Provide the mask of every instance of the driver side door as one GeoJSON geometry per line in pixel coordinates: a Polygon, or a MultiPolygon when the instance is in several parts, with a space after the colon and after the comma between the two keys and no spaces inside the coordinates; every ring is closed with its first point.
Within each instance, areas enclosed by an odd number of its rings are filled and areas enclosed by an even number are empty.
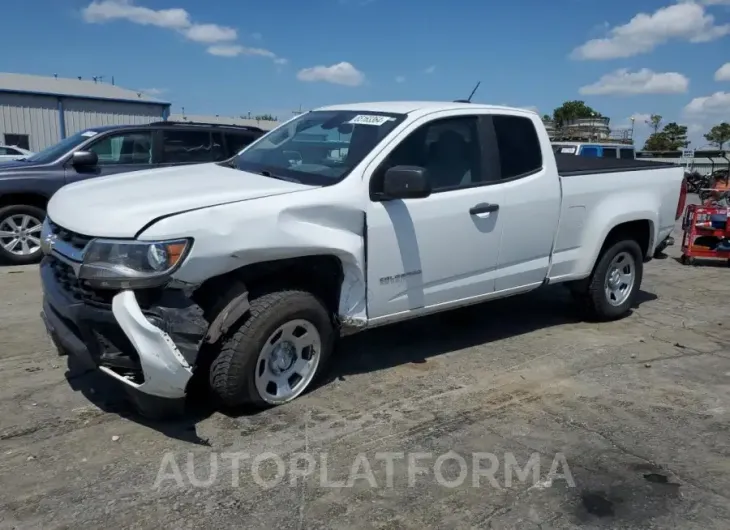
{"type": "Polygon", "coordinates": [[[370,180],[370,201],[367,208],[367,261],[368,317],[376,322],[398,315],[429,312],[468,300],[487,296],[493,293],[502,229],[499,208],[503,195],[499,180],[499,161],[485,148],[490,130],[480,115],[455,114],[451,111],[416,122],[372,174],[370,180]],[[432,194],[426,198],[382,201],[376,199],[386,169],[400,165],[418,166],[426,168],[432,183],[432,194]]]}

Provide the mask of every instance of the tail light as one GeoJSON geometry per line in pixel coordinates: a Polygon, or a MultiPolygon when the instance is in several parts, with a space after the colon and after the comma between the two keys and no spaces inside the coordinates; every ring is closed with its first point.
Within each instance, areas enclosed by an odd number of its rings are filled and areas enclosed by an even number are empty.
{"type": "Polygon", "coordinates": [[[684,211],[686,204],[688,191],[687,190],[687,181],[684,177],[681,184],[680,194],[676,213],[675,220],[678,220],[682,215],[684,211]]]}

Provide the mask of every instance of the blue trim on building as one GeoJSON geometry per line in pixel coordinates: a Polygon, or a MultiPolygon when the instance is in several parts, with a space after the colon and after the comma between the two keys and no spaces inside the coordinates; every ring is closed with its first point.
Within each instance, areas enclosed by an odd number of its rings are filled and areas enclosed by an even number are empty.
{"type": "Polygon", "coordinates": [[[66,138],[65,114],[62,98],[58,98],[58,107],[59,119],[60,139],[62,140],[66,138]]]}
{"type": "Polygon", "coordinates": [[[98,96],[67,94],[62,94],[50,92],[38,91],[32,91],[9,89],[4,89],[0,88],[0,93],[43,96],[52,97],[56,98],[61,97],[77,99],[82,99],[130,103],[161,106],[165,106],[169,107],[172,103],[164,101],[153,101],[141,99],[114,98],[110,98],[98,96]]]}

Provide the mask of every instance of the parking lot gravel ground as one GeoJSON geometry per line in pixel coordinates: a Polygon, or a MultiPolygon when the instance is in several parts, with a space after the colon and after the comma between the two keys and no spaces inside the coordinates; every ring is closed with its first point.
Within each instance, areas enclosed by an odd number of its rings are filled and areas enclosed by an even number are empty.
{"type": "Polygon", "coordinates": [[[606,324],[586,323],[561,287],[365,333],[343,340],[327,381],[292,404],[262,412],[212,410],[202,404],[183,419],[169,422],[148,422],[133,414],[120,390],[98,374],[79,372],[52,348],[38,316],[41,302],[37,267],[0,268],[0,528],[237,528],[256,529],[439,528],[550,529],[586,528],[729,529],[730,523],[730,271],[726,264],[679,265],[675,246],[668,258],[647,264],[640,302],[628,319],[606,324]],[[491,477],[482,472],[493,464],[491,477]]]}

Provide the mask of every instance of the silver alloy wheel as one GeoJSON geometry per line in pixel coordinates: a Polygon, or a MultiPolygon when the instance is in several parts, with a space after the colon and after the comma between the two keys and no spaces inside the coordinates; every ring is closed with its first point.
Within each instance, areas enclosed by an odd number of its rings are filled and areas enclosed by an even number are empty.
{"type": "Polygon", "coordinates": [[[623,251],[619,253],[614,257],[609,266],[606,275],[604,286],[606,297],[609,303],[614,306],[619,306],[625,302],[632,291],[634,286],[636,270],[634,257],[628,252],[623,251]]]}
{"type": "Polygon", "coordinates": [[[262,399],[269,404],[283,404],[296,398],[308,387],[315,375],[321,358],[322,342],[317,328],[308,320],[299,319],[288,322],[279,327],[266,341],[258,357],[255,369],[255,386],[262,399]]]}
{"type": "Polygon", "coordinates": [[[42,227],[42,221],[33,216],[26,214],[16,214],[0,220],[0,246],[9,253],[19,256],[28,256],[40,251],[41,245],[40,238],[42,227]]]}

